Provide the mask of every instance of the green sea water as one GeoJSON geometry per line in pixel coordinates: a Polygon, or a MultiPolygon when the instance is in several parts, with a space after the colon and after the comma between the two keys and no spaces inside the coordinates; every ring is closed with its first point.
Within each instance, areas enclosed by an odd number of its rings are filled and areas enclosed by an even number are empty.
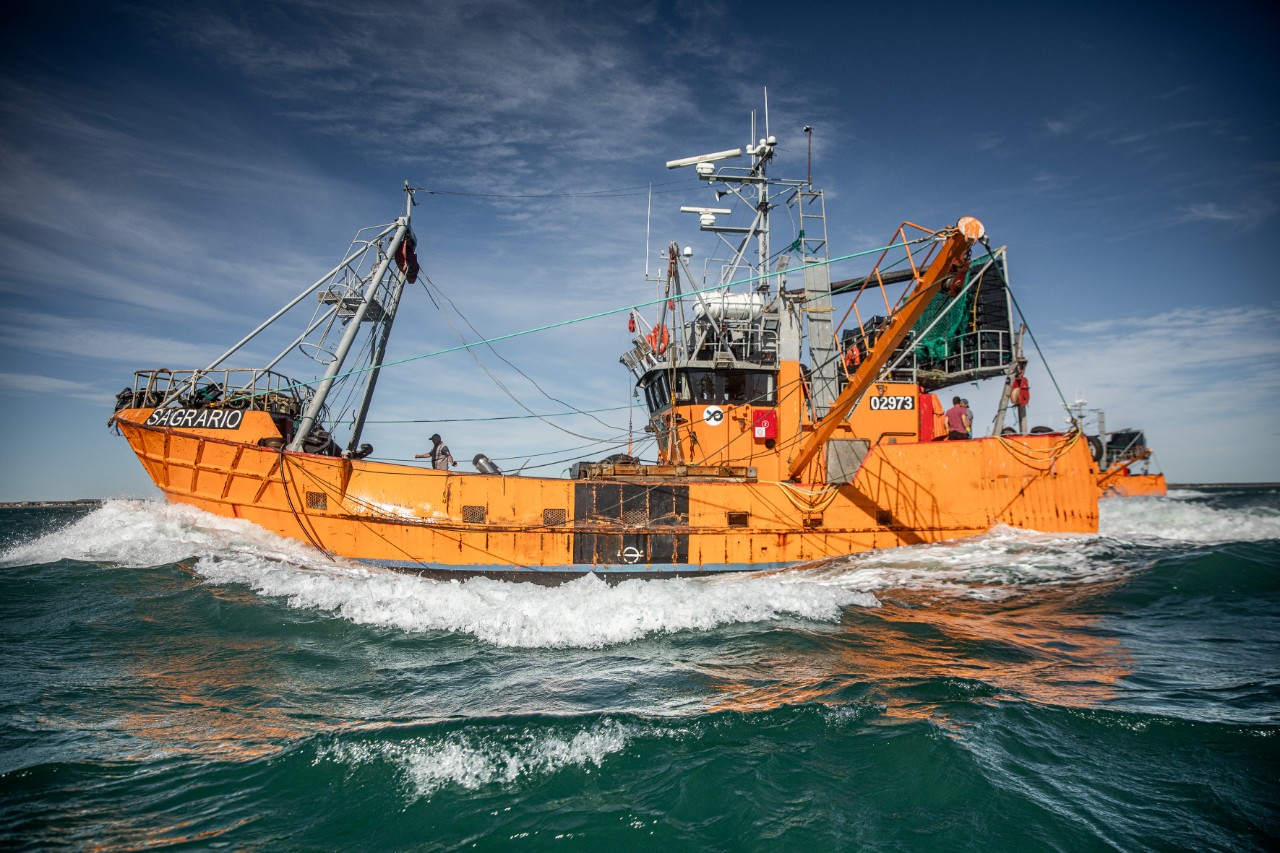
{"type": "Polygon", "coordinates": [[[1273,850],[1280,846],[1280,493],[1270,488],[1226,488],[1103,502],[1100,535],[1062,537],[1006,529],[961,542],[863,554],[774,574],[604,584],[590,577],[555,587],[484,580],[438,582],[340,564],[248,525],[157,502],[111,501],[96,510],[0,509],[0,848],[24,850],[926,850],[1273,850]]]}

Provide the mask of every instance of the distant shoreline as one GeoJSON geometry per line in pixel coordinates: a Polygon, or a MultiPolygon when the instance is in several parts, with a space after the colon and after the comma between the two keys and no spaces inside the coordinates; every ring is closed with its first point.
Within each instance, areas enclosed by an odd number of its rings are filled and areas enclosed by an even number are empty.
{"type": "MultiPolygon", "coordinates": [[[[109,499],[91,498],[69,500],[0,502],[0,509],[15,508],[91,508],[102,504],[109,499]]],[[[1256,488],[1261,487],[1280,488],[1280,482],[1236,482],[1234,483],[1168,483],[1167,487],[1171,489],[1239,488],[1256,488]]]]}
{"type": "Polygon", "coordinates": [[[1244,487],[1253,488],[1263,487],[1280,488],[1280,483],[1272,482],[1238,482],[1234,483],[1168,483],[1166,488],[1175,489],[1222,488],[1240,488],[1244,487]]]}

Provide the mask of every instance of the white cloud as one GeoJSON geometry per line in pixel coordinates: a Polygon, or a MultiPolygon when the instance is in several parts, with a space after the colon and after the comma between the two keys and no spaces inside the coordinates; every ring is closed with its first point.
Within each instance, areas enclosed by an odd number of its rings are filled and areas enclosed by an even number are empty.
{"type": "Polygon", "coordinates": [[[209,119],[186,105],[160,104],[149,129],[137,127],[149,118],[130,115],[124,110],[108,113],[82,94],[56,91],[50,93],[18,88],[3,103],[11,130],[0,130],[0,290],[36,296],[118,316],[125,309],[150,321],[194,317],[234,320],[250,294],[279,300],[282,280],[292,286],[301,271],[318,267],[305,240],[286,240],[286,234],[304,233],[315,216],[303,202],[336,191],[305,169],[275,157],[246,156],[251,140],[219,127],[220,146],[208,146],[209,119]],[[296,200],[292,229],[268,218],[261,203],[267,197],[296,200]],[[219,217],[215,209],[229,197],[235,200],[236,219],[219,217]],[[169,123],[187,127],[175,136],[169,123]],[[255,219],[264,225],[255,232],[255,219]]]}
{"type": "Polygon", "coordinates": [[[1005,143],[1004,137],[1000,134],[993,132],[984,132],[976,137],[975,142],[975,146],[978,150],[985,151],[997,150],[1003,147],[1005,143]]]}
{"type": "Polygon", "coordinates": [[[1275,213],[1277,205],[1269,199],[1253,197],[1238,200],[1239,203],[1231,207],[1226,207],[1214,202],[1209,202],[1187,205],[1175,219],[1175,224],[1183,224],[1199,222],[1217,222],[1237,224],[1247,228],[1256,227],[1275,213]]]}
{"type": "Polygon", "coordinates": [[[1110,141],[1114,144],[1121,145],[1129,145],[1146,140],[1150,137],[1147,133],[1138,132],[1114,138],[1110,141]]]}
{"type": "MultiPolygon", "coordinates": [[[[1105,410],[1109,427],[1129,426],[1145,430],[1167,472],[1177,480],[1202,482],[1280,480],[1280,453],[1257,451],[1270,446],[1280,402],[1280,304],[1258,306],[1184,308],[1145,316],[1127,316],[1071,326],[1067,336],[1041,342],[1065,394],[1077,389],[1086,396],[1090,407],[1105,410]]],[[[1042,377],[1038,408],[1051,412],[1047,377],[1042,377]]]]}
{"type": "MultiPolygon", "coordinates": [[[[810,61],[830,51],[779,53],[764,68],[727,3],[632,5],[504,0],[439,0],[421,8],[381,1],[306,0],[286,3],[131,4],[113,12],[131,50],[75,51],[85,34],[50,26],[0,74],[0,288],[18,314],[3,345],[4,367],[10,377],[7,391],[74,395],[116,367],[201,366],[336,261],[354,226],[398,213],[394,191],[402,178],[457,195],[422,196],[416,216],[422,263],[484,335],[493,336],[640,300],[654,292],[642,279],[646,199],[583,194],[664,180],[663,159],[742,144],[767,83],[781,174],[795,178],[805,167],[804,123],[815,125],[813,171],[830,211],[832,255],[883,245],[891,224],[957,206],[1022,228],[1029,267],[1064,269],[1084,252],[1112,269],[1112,239],[1133,253],[1132,231],[1184,227],[1207,257],[1274,214],[1275,160],[1266,146],[1240,147],[1225,131],[1270,139],[1268,126],[1223,107],[1203,110],[1173,89],[1158,113],[1145,111],[1110,78],[1101,92],[1074,76],[1067,101],[1052,88],[1063,67],[974,58],[972,73],[991,73],[992,83],[1037,86],[1037,96],[974,111],[948,87],[924,87],[905,114],[893,87],[868,85],[891,64],[838,64],[815,78],[810,61]],[[975,168],[972,147],[999,152],[1001,170],[975,168]],[[30,58],[54,51],[62,56],[55,76],[30,58]],[[1018,142],[1029,133],[1043,145],[1029,153],[1018,142]],[[967,164],[954,141],[971,141],[967,164]]],[[[1271,358],[1265,323],[1208,310],[1200,323],[1188,313],[1074,328],[1054,365],[1103,406],[1164,431],[1172,420],[1202,425],[1199,408],[1230,404],[1230,385],[1215,374],[1248,378],[1271,401],[1274,381],[1253,365],[1271,358]],[[1184,398],[1192,410],[1184,420],[1163,415],[1184,398]]],[[[624,340],[621,316],[497,345],[557,398],[585,408],[628,400],[628,374],[615,360],[624,340]]],[[[441,356],[386,371],[378,401],[401,419],[519,412],[462,356],[441,356]]],[[[451,338],[418,293],[406,297],[390,358],[440,350],[451,338]]],[[[506,445],[532,453],[572,443],[532,421],[458,428],[482,450],[506,445]]],[[[670,210],[683,187],[655,185],[652,250],[691,232],[670,210]]],[[[1163,246],[1140,249],[1152,282],[1170,283],[1184,258],[1163,246]]],[[[530,407],[543,411],[559,408],[486,354],[485,360],[530,407]]],[[[1060,322],[1107,307],[1085,281],[1086,296],[1061,306],[1060,322]]],[[[1266,246],[1234,241],[1247,270],[1264,269],[1266,246]]],[[[1170,304],[1155,284],[1134,283],[1156,307],[1170,304]]],[[[815,17],[832,40],[850,17],[815,17]]],[[[1256,423],[1259,404],[1250,401],[1237,424],[1256,423]]],[[[848,262],[837,278],[866,272],[848,262]]],[[[909,39],[884,48],[910,51],[909,39]]],[[[1139,48],[1130,62],[1151,61],[1139,48]]]]}
{"type": "Polygon", "coordinates": [[[1172,100],[1184,94],[1195,91],[1199,87],[1195,87],[1188,85],[1183,85],[1159,94],[1155,97],[1162,100],[1172,100]]]}
{"type": "MultiPolygon", "coordinates": [[[[726,24],[727,8],[712,5],[678,8],[660,19],[623,5],[596,8],[586,15],[574,4],[493,2],[433,2],[430,15],[407,14],[400,4],[314,2],[296,11],[301,20],[288,26],[272,26],[265,8],[229,10],[216,6],[176,7],[153,20],[167,34],[243,74],[263,95],[279,100],[290,116],[336,137],[355,140],[378,157],[419,165],[448,161],[454,170],[450,180],[494,192],[560,187],[579,181],[583,167],[598,171],[602,164],[643,163],[672,121],[735,107],[742,94],[758,99],[760,91],[724,91],[713,102],[698,96],[675,70],[683,61],[729,69],[746,64],[741,38],[726,24]],[[655,62],[647,40],[635,37],[638,23],[652,28],[666,60],[655,62]],[[400,43],[422,45],[388,62],[386,32],[394,30],[400,43]]],[[[784,84],[785,70],[775,67],[773,85],[784,84]]]]}
{"type": "Polygon", "coordinates": [[[72,397],[100,404],[106,404],[113,396],[104,392],[101,387],[88,383],[35,374],[0,372],[0,391],[28,395],[54,395],[72,397]]]}
{"type": "Polygon", "coordinates": [[[6,349],[53,355],[60,358],[77,357],[93,361],[128,365],[130,369],[160,366],[203,367],[226,346],[202,344],[157,335],[154,330],[139,328],[124,328],[92,318],[51,315],[20,311],[12,314],[13,323],[5,343],[6,349]]]}
{"type": "Polygon", "coordinates": [[[1070,133],[1074,128],[1074,123],[1066,119],[1044,119],[1043,124],[1044,128],[1053,136],[1061,136],[1070,133]]]}

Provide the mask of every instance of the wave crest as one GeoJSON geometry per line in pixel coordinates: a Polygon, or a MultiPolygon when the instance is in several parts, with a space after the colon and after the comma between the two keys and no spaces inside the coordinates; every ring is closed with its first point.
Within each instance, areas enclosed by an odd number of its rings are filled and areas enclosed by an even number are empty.
{"type": "Polygon", "coordinates": [[[456,786],[473,791],[489,785],[508,785],[552,775],[566,768],[599,768],[609,756],[624,750],[634,735],[628,727],[606,718],[566,737],[543,729],[521,728],[507,731],[457,732],[439,738],[418,737],[396,742],[336,743],[320,751],[314,762],[335,761],[356,769],[372,763],[388,762],[402,774],[410,790],[411,797],[427,799],[445,787],[456,786]]]}

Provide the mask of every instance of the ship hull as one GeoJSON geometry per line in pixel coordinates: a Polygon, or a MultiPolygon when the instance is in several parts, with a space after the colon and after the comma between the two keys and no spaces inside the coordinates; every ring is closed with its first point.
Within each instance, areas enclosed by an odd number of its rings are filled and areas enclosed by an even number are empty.
{"type": "Polygon", "coordinates": [[[629,477],[578,480],[458,473],[387,463],[290,452],[264,445],[279,435],[266,413],[246,412],[234,431],[145,425],[151,409],[118,412],[117,424],[154,482],[169,500],[252,523],[342,557],[402,571],[435,576],[480,575],[558,580],[593,572],[614,577],[665,577],[774,569],[868,550],[935,542],[981,534],[1000,524],[1046,532],[1092,533],[1097,531],[1097,486],[1086,444],[1061,435],[1009,436],[960,442],[882,444],[872,447],[852,483],[808,486],[727,478],[629,477]]]}
{"type": "Polygon", "coordinates": [[[1167,496],[1167,484],[1163,474],[1134,474],[1108,480],[1104,487],[1103,497],[1122,497],[1167,496]]]}

